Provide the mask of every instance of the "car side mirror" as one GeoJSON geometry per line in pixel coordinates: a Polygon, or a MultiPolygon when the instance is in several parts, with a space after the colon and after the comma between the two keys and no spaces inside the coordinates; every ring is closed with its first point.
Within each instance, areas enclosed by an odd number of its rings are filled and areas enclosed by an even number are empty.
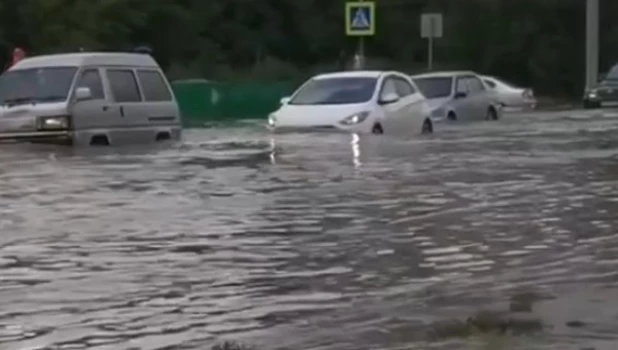
{"type": "Polygon", "coordinates": [[[462,99],[467,97],[467,93],[463,92],[457,92],[454,96],[455,99],[462,99]]]}
{"type": "Polygon", "coordinates": [[[287,104],[290,100],[291,98],[288,96],[284,97],[280,99],[280,104],[283,105],[287,104]]]}
{"type": "Polygon", "coordinates": [[[92,98],[92,93],[89,87],[78,87],[75,92],[75,98],[77,101],[81,101],[88,100],[92,98]]]}
{"type": "Polygon", "coordinates": [[[390,104],[397,102],[399,100],[399,96],[395,93],[388,93],[380,98],[379,103],[383,105],[390,104]]]}

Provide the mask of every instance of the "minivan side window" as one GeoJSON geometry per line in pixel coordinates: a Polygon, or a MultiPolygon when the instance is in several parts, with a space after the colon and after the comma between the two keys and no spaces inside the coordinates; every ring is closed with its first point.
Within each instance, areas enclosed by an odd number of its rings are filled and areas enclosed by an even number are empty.
{"type": "Polygon", "coordinates": [[[152,70],[138,70],[138,78],[140,82],[144,96],[145,101],[153,102],[160,101],[172,101],[172,96],[162,76],[158,71],[152,70]]]}
{"type": "Polygon", "coordinates": [[[82,72],[78,81],[77,88],[86,87],[90,89],[91,93],[92,99],[105,99],[105,96],[101,76],[98,69],[87,69],[82,72]]]}
{"type": "Polygon", "coordinates": [[[114,69],[109,69],[106,71],[114,101],[119,102],[141,102],[141,97],[135,76],[132,70],[114,69]]]}

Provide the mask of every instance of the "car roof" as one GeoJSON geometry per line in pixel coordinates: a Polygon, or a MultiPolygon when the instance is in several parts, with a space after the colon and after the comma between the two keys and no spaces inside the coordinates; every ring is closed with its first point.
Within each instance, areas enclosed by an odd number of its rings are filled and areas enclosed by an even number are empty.
{"type": "Polygon", "coordinates": [[[378,78],[385,74],[391,74],[391,73],[403,75],[407,75],[401,72],[391,71],[367,70],[360,70],[358,71],[345,71],[326,73],[317,75],[312,78],[315,79],[340,78],[353,77],[357,77],[378,78]]]}
{"type": "Polygon", "coordinates": [[[134,66],[158,68],[158,65],[152,56],[146,54],[134,53],[113,53],[95,52],[85,53],[72,53],[47,55],[28,57],[23,59],[11,67],[9,70],[16,70],[32,68],[49,67],[65,67],[69,66],[74,67],[90,65],[113,66],[134,66]]]}
{"type": "Polygon", "coordinates": [[[478,74],[472,71],[465,71],[461,70],[463,71],[440,71],[424,73],[416,75],[412,75],[412,78],[429,78],[450,77],[458,75],[478,75],[478,74]]]}

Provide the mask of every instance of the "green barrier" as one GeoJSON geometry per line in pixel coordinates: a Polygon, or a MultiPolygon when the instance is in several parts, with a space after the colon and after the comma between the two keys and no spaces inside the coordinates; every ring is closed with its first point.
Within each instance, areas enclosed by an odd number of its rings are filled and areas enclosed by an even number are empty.
{"type": "Polygon", "coordinates": [[[179,105],[184,126],[202,126],[208,123],[249,119],[265,118],[279,106],[280,99],[291,94],[297,86],[294,82],[247,83],[220,82],[195,79],[193,80],[181,80],[172,82],[171,85],[179,105]]]}

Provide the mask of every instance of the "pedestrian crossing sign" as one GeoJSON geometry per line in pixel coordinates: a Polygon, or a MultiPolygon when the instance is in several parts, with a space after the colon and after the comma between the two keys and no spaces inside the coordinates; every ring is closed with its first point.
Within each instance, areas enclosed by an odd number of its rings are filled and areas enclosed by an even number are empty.
{"type": "Polygon", "coordinates": [[[375,34],[375,3],[367,1],[360,1],[356,2],[347,2],[345,10],[346,30],[346,34],[349,36],[371,36],[375,34]]]}

